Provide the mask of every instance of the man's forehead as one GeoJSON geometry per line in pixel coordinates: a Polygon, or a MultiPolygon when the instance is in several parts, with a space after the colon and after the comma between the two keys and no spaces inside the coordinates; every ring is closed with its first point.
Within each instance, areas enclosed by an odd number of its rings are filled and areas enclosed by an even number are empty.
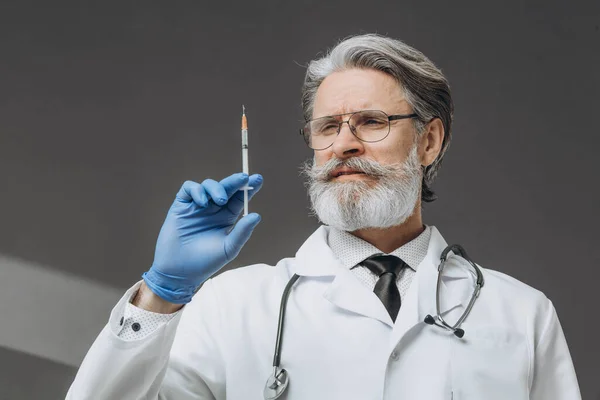
{"type": "Polygon", "coordinates": [[[313,119],[323,116],[340,114],[367,109],[379,109],[387,112],[386,109],[398,107],[405,96],[401,86],[393,77],[381,71],[370,69],[349,69],[335,72],[326,77],[321,83],[315,94],[313,114],[313,119]]]}
{"type": "Polygon", "coordinates": [[[373,109],[375,102],[370,100],[359,100],[353,101],[351,99],[347,99],[338,102],[334,101],[329,104],[320,105],[322,106],[314,112],[318,112],[324,116],[331,115],[335,115],[349,113],[357,111],[369,109],[373,109]]]}
{"type": "Polygon", "coordinates": [[[347,100],[335,103],[325,105],[321,104],[318,109],[316,107],[313,111],[313,118],[350,113],[365,110],[380,110],[389,114],[399,112],[401,106],[408,102],[403,98],[399,100],[393,101],[391,105],[389,101],[364,100],[366,99],[352,101],[347,100]]]}

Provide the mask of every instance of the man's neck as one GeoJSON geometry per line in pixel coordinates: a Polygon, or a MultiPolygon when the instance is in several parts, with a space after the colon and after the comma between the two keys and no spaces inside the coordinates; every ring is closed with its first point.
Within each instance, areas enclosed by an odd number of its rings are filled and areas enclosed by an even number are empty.
{"type": "Polygon", "coordinates": [[[383,229],[375,229],[371,228],[358,230],[350,233],[373,245],[384,253],[388,254],[419,236],[425,229],[423,225],[419,205],[415,213],[401,225],[383,229]]]}

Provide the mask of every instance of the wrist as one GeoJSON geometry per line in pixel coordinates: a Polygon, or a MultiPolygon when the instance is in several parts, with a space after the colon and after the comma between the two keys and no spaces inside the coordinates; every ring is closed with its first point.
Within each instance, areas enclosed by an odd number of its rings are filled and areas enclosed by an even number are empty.
{"type": "Polygon", "coordinates": [[[163,299],[157,295],[147,286],[145,281],[143,281],[135,296],[131,302],[133,305],[144,310],[162,314],[170,314],[176,312],[182,308],[184,304],[175,304],[163,299]]]}
{"type": "Polygon", "coordinates": [[[152,267],[149,271],[145,272],[142,277],[148,289],[156,296],[170,303],[182,305],[190,302],[197,289],[200,285],[194,285],[189,277],[181,277],[163,273],[157,269],[152,267]]]}

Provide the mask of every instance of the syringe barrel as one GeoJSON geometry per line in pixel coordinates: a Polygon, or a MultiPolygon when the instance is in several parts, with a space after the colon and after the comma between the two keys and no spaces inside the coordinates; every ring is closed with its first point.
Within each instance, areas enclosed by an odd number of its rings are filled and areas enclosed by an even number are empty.
{"type": "Polygon", "coordinates": [[[244,174],[249,172],[248,161],[248,132],[245,128],[243,131],[242,129],[242,152],[243,170],[244,174]]]}
{"type": "Polygon", "coordinates": [[[247,149],[248,147],[248,130],[246,129],[244,129],[241,131],[242,135],[242,149],[247,149]]]}

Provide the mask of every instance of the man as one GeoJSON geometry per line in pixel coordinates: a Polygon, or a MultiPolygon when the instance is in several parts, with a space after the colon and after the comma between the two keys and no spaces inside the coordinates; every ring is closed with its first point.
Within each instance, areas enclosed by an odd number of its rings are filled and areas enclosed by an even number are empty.
{"type": "Polygon", "coordinates": [[[208,279],[238,254],[261,218],[254,213],[237,220],[243,207],[243,186],[251,186],[250,197],[261,189],[262,176],[235,174],[220,181],[185,182],[177,195],[159,235],[153,265],[112,310],[110,320],[89,351],[66,398],[73,399],[248,399],[275,398],[282,389],[287,399],[499,399],[576,400],[581,396],[568,348],[553,305],[542,293],[499,272],[481,268],[480,291],[471,309],[469,301],[478,283],[476,269],[456,247],[448,256],[438,287],[438,263],[447,244],[437,229],[422,223],[421,203],[436,199],[430,187],[450,141],[453,106],[448,83],[440,71],[421,53],[399,41],[376,35],[362,35],[347,39],[308,67],[302,97],[306,123],[302,130],[306,142],[314,151],[314,160],[304,167],[313,211],[324,224],[300,248],[295,257],[283,259],[275,267],[259,264],[230,271],[208,279]],[[276,335],[283,291],[288,295],[281,335],[276,335]],[[436,296],[440,298],[439,315],[447,324],[437,317],[436,296]],[[273,365],[275,343],[281,346],[273,365]],[[466,315],[460,327],[454,325],[466,315]]]}

